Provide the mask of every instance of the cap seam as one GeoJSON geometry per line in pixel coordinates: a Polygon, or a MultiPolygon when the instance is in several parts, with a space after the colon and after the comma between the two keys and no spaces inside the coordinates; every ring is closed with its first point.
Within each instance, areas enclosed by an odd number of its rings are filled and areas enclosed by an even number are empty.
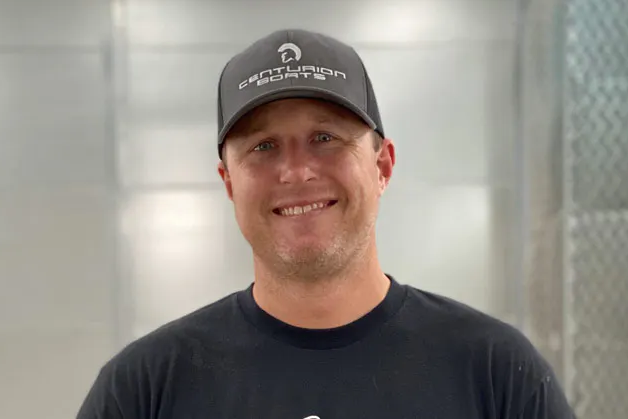
{"type": "MultiPolygon", "coordinates": [[[[364,97],[364,101],[363,108],[369,116],[369,111],[368,107],[369,101],[368,94],[369,96],[369,91],[367,83],[367,75],[365,66],[363,61],[361,59],[360,61],[360,65],[362,69],[363,74],[362,81],[363,85],[362,88],[365,94],[364,97]]],[[[359,55],[356,50],[352,47],[352,50],[356,56],[360,56],[359,55]]]]}
{"type": "MultiPolygon", "coordinates": [[[[293,43],[294,41],[294,31],[292,30],[288,30],[286,33],[286,41],[289,43],[293,43]]],[[[292,88],[295,84],[295,80],[294,79],[290,79],[290,85],[292,88]]]]}

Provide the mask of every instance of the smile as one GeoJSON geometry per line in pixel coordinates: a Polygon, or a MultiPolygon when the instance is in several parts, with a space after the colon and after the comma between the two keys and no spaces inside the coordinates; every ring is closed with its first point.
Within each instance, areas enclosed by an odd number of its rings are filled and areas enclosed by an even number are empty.
{"type": "Polygon", "coordinates": [[[299,216],[307,214],[314,211],[319,211],[335,204],[338,201],[332,200],[330,201],[325,201],[310,203],[303,205],[288,206],[274,209],[273,212],[278,215],[285,216],[299,216]]]}

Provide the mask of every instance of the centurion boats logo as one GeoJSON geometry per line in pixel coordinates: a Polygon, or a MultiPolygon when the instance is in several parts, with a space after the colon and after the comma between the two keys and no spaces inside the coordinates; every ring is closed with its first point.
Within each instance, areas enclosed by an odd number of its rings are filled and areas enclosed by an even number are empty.
{"type": "Polygon", "coordinates": [[[283,63],[287,63],[291,61],[300,61],[302,54],[301,49],[296,45],[292,43],[284,43],[278,50],[279,53],[281,53],[281,58],[283,63]]]}
{"type": "Polygon", "coordinates": [[[297,79],[301,78],[325,81],[329,77],[347,79],[346,73],[333,69],[320,66],[306,65],[300,65],[299,62],[302,57],[302,51],[298,46],[292,43],[285,43],[279,47],[277,52],[280,54],[281,62],[286,65],[278,67],[266,69],[258,73],[255,73],[239,84],[240,91],[248,86],[259,86],[291,78],[297,79]]]}

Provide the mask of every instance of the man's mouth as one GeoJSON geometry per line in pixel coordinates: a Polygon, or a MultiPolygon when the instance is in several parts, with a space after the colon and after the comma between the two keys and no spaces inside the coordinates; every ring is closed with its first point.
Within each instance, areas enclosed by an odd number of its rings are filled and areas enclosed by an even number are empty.
{"type": "Polygon", "coordinates": [[[277,215],[284,216],[297,216],[304,215],[316,211],[320,211],[326,208],[330,207],[334,205],[339,201],[335,200],[329,200],[327,201],[322,201],[309,203],[302,205],[298,205],[286,206],[273,209],[273,213],[277,215]]]}

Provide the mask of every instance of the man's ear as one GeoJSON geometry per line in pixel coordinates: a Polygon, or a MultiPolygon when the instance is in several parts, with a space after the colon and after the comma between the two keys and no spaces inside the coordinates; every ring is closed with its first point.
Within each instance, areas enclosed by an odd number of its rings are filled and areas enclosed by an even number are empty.
{"type": "Polygon", "coordinates": [[[227,167],[225,163],[221,160],[218,164],[217,170],[223,181],[228,196],[230,200],[233,200],[233,191],[232,187],[231,178],[227,167]]]}
{"type": "Polygon", "coordinates": [[[379,172],[380,196],[384,191],[388,185],[392,176],[393,168],[395,164],[396,160],[395,147],[392,139],[384,138],[377,157],[377,164],[379,172]]]}

